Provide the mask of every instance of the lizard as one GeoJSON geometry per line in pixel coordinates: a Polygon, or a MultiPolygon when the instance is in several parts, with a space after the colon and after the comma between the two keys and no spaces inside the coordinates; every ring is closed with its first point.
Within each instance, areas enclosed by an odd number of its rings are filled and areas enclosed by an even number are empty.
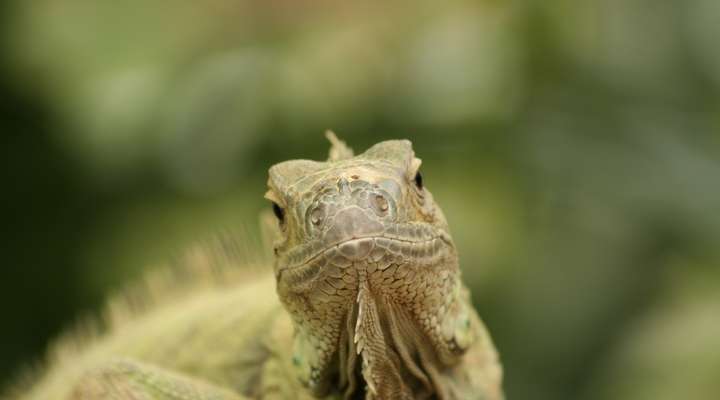
{"type": "MultiPolygon", "coordinates": [[[[238,264],[237,258],[223,256],[211,273],[191,274],[192,291],[179,284],[171,301],[159,302],[143,312],[134,312],[132,305],[148,293],[139,291],[128,300],[111,303],[105,334],[89,334],[90,341],[71,337],[57,345],[47,370],[12,396],[18,399],[160,399],[164,400],[327,399],[502,399],[502,369],[489,333],[471,303],[468,288],[462,283],[457,252],[445,217],[424,182],[410,140],[382,141],[358,155],[328,130],[331,147],[328,161],[289,160],[270,167],[267,194],[275,219],[272,226],[273,274],[259,267],[230,279],[227,264],[238,264]],[[215,284],[195,284],[201,274],[220,276],[215,284]]],[[[196,252],[187,265],[211,265],[213,252],[196,252]]],[[[221,241],[221,254],[236,253],[221,241]]]]}

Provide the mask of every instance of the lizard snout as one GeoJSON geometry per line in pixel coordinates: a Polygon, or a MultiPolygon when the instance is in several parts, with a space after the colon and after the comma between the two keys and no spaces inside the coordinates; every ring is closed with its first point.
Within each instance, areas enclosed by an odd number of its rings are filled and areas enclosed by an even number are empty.
{"type": "Polygon", "coordinates": [[[327,221],[329,225],[326,230],[323,239],[326,245],[334,245],[345,241],[364,237],[377,236],[382,234],[384,230],[384,226],[378,217],[356,205],[352,205],[338,211],[332,218],[327,221]]]}
{"type": "Polygon", "coordinates": [[[395,218],[397,214],[397,206],[395,200],[385,187],[360,179],[356,179],[350,182],[342,178],[336,182],[327,186],[328,190],[321,192],[304,212],[306,216],[306,228],[309,235],[320,240],[323,247],[329,247],[353,239],[382,235],[387,223],[395,218]]]}

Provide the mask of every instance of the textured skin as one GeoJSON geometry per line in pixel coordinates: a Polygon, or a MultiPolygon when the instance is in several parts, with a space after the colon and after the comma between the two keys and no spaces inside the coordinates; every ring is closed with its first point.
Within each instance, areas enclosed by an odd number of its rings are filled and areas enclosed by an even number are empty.
{"type": "Polygon", "coordinates": [[[409,399],[435,397],[446,399],[465,399],[475,397],[497,398],[499,394],[499,369],[494,351],[486,338],[480,366],[463,366],[463,357],[485,331],[473,310],[461,281],[457,254],[444,216],[418,175],[420,164],[407,140],[381,142],[355,158],[331,133],[330,138],[340,150],[335,151],[328,162],[292,160],[270,168],[268,199],[275,202],[282,235],[275,247],[278,295],[294,321],[296,333],[293,357],[301,379],[318,396],[339,391],[348,399],[363,391],[367,399],[409,399]],[[477,387],[479,379],[473,380],[472,375],[488,375],[487,387],[477,387]]]}
{"type": "Polygon", "coordinates": [[[229,399],[423,399],[502,399],[501,371],[492,342],[469,301],[468,292],[461,283],[457,254],[444,217],[417,175],[420,164],[407,140],[381,142],[357,157],[330,133],[333,144],[328,162],[292,160],[271,167],[266,197],[273,202],[278,219],[275,246],[275,279],[248,276],[195,290],[142,314],[112,324],[108,332],[77,349],[59,348],[46,375],[17,397],[28,399],[229,399]]]}

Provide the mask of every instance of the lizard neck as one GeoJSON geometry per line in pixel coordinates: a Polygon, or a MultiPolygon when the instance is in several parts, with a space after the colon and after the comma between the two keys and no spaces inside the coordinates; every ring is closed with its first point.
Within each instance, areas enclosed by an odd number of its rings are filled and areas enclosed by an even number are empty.
{"type": "MultiPolygon", "coordinates": [[[[444,268],[405,264],[393,264],[379,270],[376,264],[365,263],[347,269],[355,272],[343,296],[335,300],[345,299],[333,309],[346,312],[329,312],[324,298],[298,296],[289,307],[297,307],[301,304],[305,314],[314,313],[312,317],[295,319],[296,332],[293,359],[301,378],[317,396],[331,392],[343,393],[347,400],[365,392],[368,399],[411,399],[428,397],[435,394],[440,398],[447,398],[445,371],[458,362],[472,340],[468,301],[462,296],[463,290],[456,265],[445,263],[444,268]]],[[[326,290],[324,282],[316,282],[314,292],[326,290]]]]}

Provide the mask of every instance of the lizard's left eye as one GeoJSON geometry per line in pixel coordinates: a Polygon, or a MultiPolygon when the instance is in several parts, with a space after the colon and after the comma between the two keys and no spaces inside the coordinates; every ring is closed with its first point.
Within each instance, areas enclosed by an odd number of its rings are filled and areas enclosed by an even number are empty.
{"type": "Polygon", "coordinates": [[[419,170],[414,177],[414,182],[418,189],[423,189],[423,177],[419,170]]]}

